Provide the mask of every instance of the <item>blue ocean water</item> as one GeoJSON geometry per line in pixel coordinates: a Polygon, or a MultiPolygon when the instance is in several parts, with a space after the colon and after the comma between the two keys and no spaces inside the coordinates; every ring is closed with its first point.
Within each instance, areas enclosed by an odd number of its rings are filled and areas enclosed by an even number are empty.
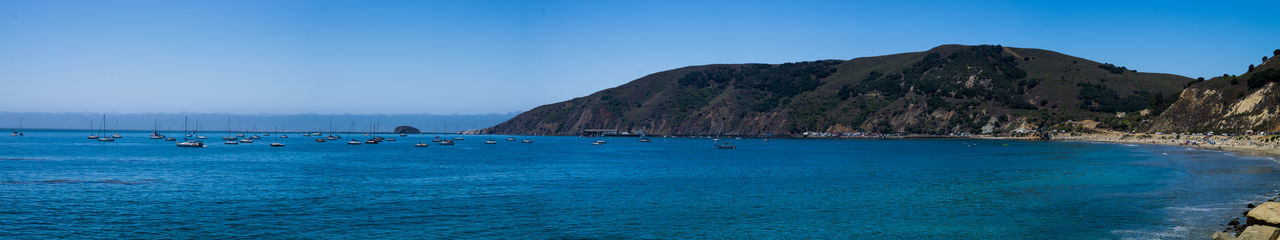
{"type": "Polygon", "coordinates": [[[320,143],[293,133],[286,140],[270,136],[251,144],[223,145],[218,138],[227,134],[211,133],[207,148],[176,148],[172,142],[147,139],[144,132],[127,132],[115,143],[97,143],[78,131],[28,131],[25,137],[0,137],[0,239],[94,238],[441,239],[769,239],[781,238],[882,239],[1165,239],[1204,238],[1244,210],[1247,203],[1270,198],[1279,188],[1280,172],[1272,159],[1166,146],[988,140],[843,140],[741,139],[734,150],[715,149],[709,139],[653,138],[653,143],[637,143],[634,138],[605,138],[607,145],[590,145],[600,138],[534,137],[531,144],[503,141],[508,136],[493,136],[498,145],[481,144],[487,136],[467,136],[455,146],[412,147],[435,135],[413,135],[377,145],[350,146],[341,141],[320,143]],[[286,143],[286,148],[267,147],[270,142],[286,143]]]}

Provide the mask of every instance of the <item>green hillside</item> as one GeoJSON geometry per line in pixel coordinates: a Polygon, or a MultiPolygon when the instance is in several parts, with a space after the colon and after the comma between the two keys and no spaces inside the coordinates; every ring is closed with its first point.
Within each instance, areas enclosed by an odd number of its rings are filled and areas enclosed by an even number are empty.
{"type": "Polygon", "coordinates": [[[724,134],[734,135],[793,134],[808,132],[958,133],[1005,132],[1021,128],[1030,129],[1067,120],[1102,119],[1120,112],[1159,111],[1174,102],[1176,94],[1192,79],[1175,75],[1146,73],[1044,50],[985,45],[977,46],[943,45],[926,51],[846,60],[830,60],[777,64],[723,64],[686,67],[652,74],[623,85],[571,100],[538,107],[487,130],[495,133],[573,135],[588,129],[644,130],[656,134],[687,135],[724,134]]]}

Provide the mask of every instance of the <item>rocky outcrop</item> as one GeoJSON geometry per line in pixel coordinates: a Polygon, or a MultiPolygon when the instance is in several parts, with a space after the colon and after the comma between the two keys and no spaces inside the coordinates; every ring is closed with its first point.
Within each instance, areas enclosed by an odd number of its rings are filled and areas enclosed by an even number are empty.
{"type": "Polygon", "coordinates": [[[1215,233],[1211,238],[1215,240],[1275,240],[1280,234],[1280,228],[1269,226],[1254,225],[1246,228],[1237,236],[1232,236],[1228,233],[1222,232],[1215,233]]]}
{"type": "Polygon", "coordinates": [[[1253,208],[1244,214],[1245,220],[1245,224],[1240,224],[1239,219],[1232,220],[1228,225],[1229,227],[1226,231],[1215,233],[1211,238],[1217,240],[1250,239],[1260,239],[1273,240],[1280,236],[1280,202],[1276,202],[1280,197],[1277,197],[1258,205],[1250,204],[1247,207],[1253,208]],[[1233,236],[1232,232],[1238,232],[1239,234],[1233,236]]]}
{"type": "Polygon", "coordinates": [[[1247,213],[1247,219],[1246,223],[1250,225],[1280,226],[1280,202],[1266,202],[1255,207],[1247,213]]]}
{"type": "Polygon", "coordinates": [[[1280,132],[1280,64],[1272,57],[1269,61],[1239,76],[1222,76],[1192,85],[1182,92],[1179,99],[1166,111],[1151,122],[1151,131],[1170,132],[1207,132],[1244,133],[1251,131],[1280,132]]]}
{"type": "Polygon", "coordinates": [[[411,126],[398,126],[394,128],[394,132],[396,133],[400,133],[413,134],[420,133],[419,129],[416,128],[411,126]]]}

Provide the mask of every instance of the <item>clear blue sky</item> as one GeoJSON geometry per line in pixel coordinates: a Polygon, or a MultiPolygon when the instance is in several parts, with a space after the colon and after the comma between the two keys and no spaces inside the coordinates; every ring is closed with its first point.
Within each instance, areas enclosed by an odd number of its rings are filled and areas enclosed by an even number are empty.
{"type": "Polygon", "coordinates": [[[924,50],[943,44],[988,44],[1047,49],[1144,71],[1172,73],[1193,77],[1238,74],[1280,46],[1280,1],[1235,2],[1105,1],[915,2],[911,5],[887,3],[896,1],[627,1],[50,1],[0,0],[0,112],[125,112],[330,113],[415,113],[460,114],[513,112],[589,94],[652,73],[684,66],[718,63],[778,63],[824,59],[843,59],[924,50]]]}

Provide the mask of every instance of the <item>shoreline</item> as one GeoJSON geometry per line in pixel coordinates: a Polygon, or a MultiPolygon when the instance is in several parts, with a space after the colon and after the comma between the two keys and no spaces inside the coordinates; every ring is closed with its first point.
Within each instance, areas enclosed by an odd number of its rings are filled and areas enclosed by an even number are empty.
{"type": "MultiPolygon", "coordinates": [[[[1280,136],[1201,136],[1168,134],[1164,135],[1145,134],[1141,133],[1136,134],[1114,133],[1097,133],[1093,134],[1067,135],[1055,135],[1051,141],[1065,141],[1111,143],[1162,145],[1187,147],[1204,150],[1211,150],[1238,153],[1247,156],[1261,156],[1280,160],[1280,140],[1275,138],[1280,136]],[[1196,142],[1196,144],[1184,144],[1188,141],[1196,142]],[[1276,139],[1268,141],[1267,139],[1276,139]]],[[[1025,138],[998,138],[1002,139],[1019,139],[1026,140],[1025,138]]]]}
{"type": "Polygon", "coordinates": [[[1145,144],[1188,147],[1206,150],[1213,150],[1238,153],[1248,156],[1258,156],[1269,157],[1280,160],[1280,140],[1268,140],[1279,136],[1207,136],[1173,135],[1129,134],[1109,133],[1111,134],[1095,134],[1072,136],[1054,136],[1054,140],[1137,144],[1145,144]],[[1198,144],[1183,144],[1188,141],[1196,142],[1198,144]],[[1209,143],[1210,139],[1214,143],[1209,143]]]}

